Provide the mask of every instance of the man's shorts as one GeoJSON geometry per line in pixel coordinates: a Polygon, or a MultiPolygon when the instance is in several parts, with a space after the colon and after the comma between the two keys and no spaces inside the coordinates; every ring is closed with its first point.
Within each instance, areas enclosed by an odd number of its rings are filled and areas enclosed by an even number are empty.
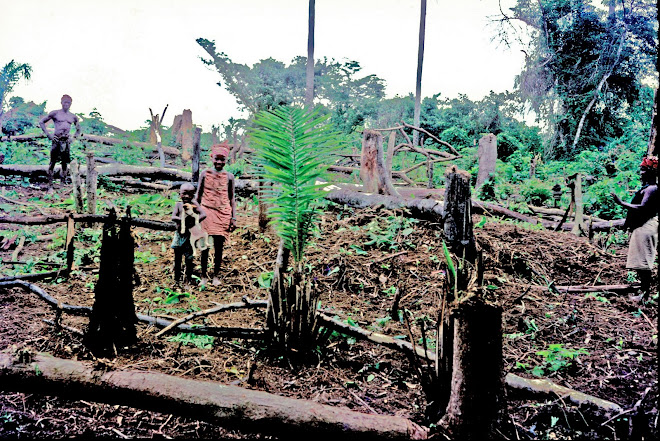
{"type": "Polygon", "coordinates": [[[50,160],[52,164],[60,162],[64,165],[70,163],[70,143],[68,137],[59,138],[55,137],[52,142],[52,145],[50,155],[50,160]]]}

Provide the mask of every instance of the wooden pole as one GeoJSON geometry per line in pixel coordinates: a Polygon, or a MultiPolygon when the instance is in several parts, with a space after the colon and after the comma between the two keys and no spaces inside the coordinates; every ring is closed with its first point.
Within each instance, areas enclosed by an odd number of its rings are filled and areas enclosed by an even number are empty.
{"type": "Polygon", "coordinates": [[[76,212],[80,214],[84,212],[84,207],[82,194],[81,183],[81,179],[79,171],[79,165],[77,160],[73,160],[70,165],[71,175],[72,178],[73,196],[76,212]]]}
{"type": "Polygon", "coordinates": [[[93,152],[87,152],[87,171],[86,175],[87,197],[87,205],[88,203],[87,212],[90,214],[96,214],[96,203],[97,181],[97,174],[95,160],[93,152]]]}

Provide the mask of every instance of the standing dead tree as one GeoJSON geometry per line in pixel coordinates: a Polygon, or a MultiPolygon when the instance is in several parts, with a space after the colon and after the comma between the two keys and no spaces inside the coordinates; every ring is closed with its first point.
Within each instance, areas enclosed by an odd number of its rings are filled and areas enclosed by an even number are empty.
{"type": "Polygon", "coordinates": [[[165,167],[165,154],[162,145],[162,121],[164,120],[168,105],[166,105],[162,113],[162,116],[153,113],[152,109],[150,107],[149,109],[151,117],[151,125],[150,129],[155,138],[157,149],[159,155],[160,163],[160,167],[163,168],[165,167]]]}

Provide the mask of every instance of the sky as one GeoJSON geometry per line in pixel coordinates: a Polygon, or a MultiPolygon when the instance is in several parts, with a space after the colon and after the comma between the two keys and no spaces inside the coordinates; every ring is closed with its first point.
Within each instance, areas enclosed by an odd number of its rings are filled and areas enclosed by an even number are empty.
{"type": "MultiPolygon", "coordinates": [[[[221,77],[199,60],[206,54],[195,40],[200,37],[215,41],[217,49],[226,53],[233,61],[250,65],[270,56],[287,64],[296,56],[307,56],[308,0],[69,0],[63,3],[40,0],[0,0],[2,4],[0,20],[0,67],[12,60],[33,66],[32,79],[19,81],[11,94],[39,104],[47,100],[46,111],[59,109],[62,93],[73,97],[72,111],[86,115],[96,107],[106,122],[126,130],[144,127],[150,117],[149,108],[159,115],[169,105],[163,124],[169,127],[175,115],[190,108],[194,123],[207,131],[233,117],[241,117],[236,100],[217,84],[221,77]]],[[[472,100],[479,100],[491,91],[513,90],[515,75],[521,70],[524,55],[518,50],[509,50],[491,41],[495,32],[488,19],[499,13],[499,0],[428,0],[422,86],[423,97],[441,93],[441,97],[453,98],[464,92],[472,100]]],[[[316,0],[315,59],[326,57],[340,61],[353,60],[360,62],[363,75],[375,74],[386,81],[386,97],[415,93],[420,6],[420,0],[316,0]]],[[[512,6],[514,0],[501,0],[503,7],[512,6]]]]}

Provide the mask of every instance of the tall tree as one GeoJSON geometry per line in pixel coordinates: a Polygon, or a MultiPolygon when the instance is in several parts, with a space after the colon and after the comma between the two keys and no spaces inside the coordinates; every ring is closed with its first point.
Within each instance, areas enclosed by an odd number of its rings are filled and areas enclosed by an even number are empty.
{"type": "Polygon", "coordinates": [[[558,157],[569,157],[585,149],[603,144],[604,139],[621,136],[629,112],[639,101],[644,79],[658,76],[654,68],[657,57],[657,2],[650,0],[633,0],[620,3],[606,0],[603,7],[593,5],[591,0],[518,0],[516,6],[500,16],[499,37],[507,44],[514,38],[525,45],[526,63],[516,82],[522,96],[532,107],[548,129],[549,140],[545,156],[558,157]]]}
{"type": "Polygon", "coordinates": [[[29,80],[32,72],[32,67],[26,63],[16,63],[15,60],[12,60],[4,66],[0,72],[0,119],[4,111],[5,101],[8,95],[13,89],[16,83],[21,79],[29,80]]]}
{"type": "MultiPolygon", "coordinates": [[[[422,72],[424,49],[425,33],[426,11],[426,0],[421,0],[420,22],[419,29],[418,56],[416,82],[415,107],[414,112],[414,125],[418,127],[420,123],[421,103],[421,88],[422,72]]],[[[419,133],[415,130],[413,133],[413,144],[418,146],[419,140],[419,133]]]]}
{"type": "Polygon", "coordinates": [[[309,0],[308,27],[307,63],[306,64],[306,84],[305,105],[310,108],[313,106],[314,92],[314,50],[315,16],[315,0],[309,0]]]}

